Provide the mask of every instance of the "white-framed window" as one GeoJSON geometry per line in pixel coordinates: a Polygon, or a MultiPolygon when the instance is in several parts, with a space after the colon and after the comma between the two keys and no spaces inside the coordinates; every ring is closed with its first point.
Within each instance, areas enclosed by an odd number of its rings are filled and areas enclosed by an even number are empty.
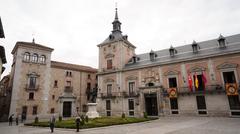
{"type": "Polygon", "coordinates": [[[34,53],[32,57],[32,62],[33,62],[37,63],[38,61],[38,54],[34,53]]]}
{"type": "Polygon", "coordinates": [[[41,63],[45,63],[46,61],[46,56],[45,55],[41,55],[39,58],[39,62],[41,63]]]}
{"type": "Polygon", "coordinates": [[[129,82],[128,87],[129,85],[128,89],[129,87],[129,92],[130,94],[134,92],[135,88],[135,83],[136,82],[133,81],[129,82]]]}
{"type": "Polygon", "coordinates": [[[29,52],[25,52],[24,55],[23,60],[26,61],[30,61],[30,53],[29,52]]]}
{"type": "Polygon", "coordinates": [[[108,95],[112,94],[112,84],[107,84],[107,93],[108,95]]]}

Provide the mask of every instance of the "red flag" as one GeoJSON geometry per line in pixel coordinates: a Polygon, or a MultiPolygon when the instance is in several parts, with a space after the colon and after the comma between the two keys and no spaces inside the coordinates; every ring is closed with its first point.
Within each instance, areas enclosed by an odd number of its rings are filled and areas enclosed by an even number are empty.
{"type": "Polygon", "coordinates": [[[190,74],[188,74],[188,85],[191,92],[192,92],[192,79],[190,74]]]}

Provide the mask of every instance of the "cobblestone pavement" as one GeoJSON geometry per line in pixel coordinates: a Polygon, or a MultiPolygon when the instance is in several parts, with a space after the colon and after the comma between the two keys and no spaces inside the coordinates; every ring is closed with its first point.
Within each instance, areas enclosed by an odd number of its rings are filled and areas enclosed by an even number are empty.
{"type": "MultiPolygon", "coordinates": [[[[220,117],[222,118],[204,117],[160,117],[160,119],[158,120],[148,122],[132,124],[107,127],[80,130],[79,134],[240,134],[240,118],[226,118],[220,117]]],[[[17,126],[10,126],[6,123],[0,123],[0,134],[50,134],[50,128],[29,127],[21,125],[17,126]]],[[[54,132],[56,134],[78,134],[72,129],[60,129],[56,128],[54,132]]]]}

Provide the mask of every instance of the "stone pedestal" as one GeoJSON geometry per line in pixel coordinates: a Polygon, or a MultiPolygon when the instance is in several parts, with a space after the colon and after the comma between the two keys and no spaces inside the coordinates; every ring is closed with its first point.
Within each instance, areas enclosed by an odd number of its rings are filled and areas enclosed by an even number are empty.
{"type": "Polygon", "coordinates": [[[96,109],[97,107],[97,103],[89,103],[87,104],[88,108],[88,112],[85,114],[90,118],[94,118],[99,117],[99,114],[96,109]]]}

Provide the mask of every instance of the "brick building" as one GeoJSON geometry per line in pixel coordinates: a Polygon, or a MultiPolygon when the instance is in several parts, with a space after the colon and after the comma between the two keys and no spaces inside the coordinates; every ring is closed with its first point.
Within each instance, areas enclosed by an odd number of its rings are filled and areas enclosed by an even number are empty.
{"type": "Polygon", "coordinates": [[[144,111],[148,116],[175,115],[198,115],[221,116],[231,116],[240,115],[239,89],[240,67],[239,69],[240,59],[240,34],[224,37],[221,35],[215,39],[199,42],[193,41],[193,43],[177,47],[171,47],[167,49],[141,54],[135,54],[136,47],[128,40],[127,35],[123,35],[121,29],[121,23],[119,20],[117,11],[116,9],[115,18],[112,24],[113,30],[106,40],[98,45],[99,49],[99,57],[98,80],[99,92],[97,101],[99,114],[106,116],[119,116],[124,113],[129,116],[143,116],[144,111]]]}
{"type": "Polygon", "coordinates": [[[15,46],[12,51],[13,59],[12,68],[10,76],[10,86],[12,91],[11,98],[10,110],[9,114],[22,115],[28,119],[32,119],[37,116],[40,118],[48,118],[51,114],[55,114],[57,116],[69,117],[74,116],[78,113],[86,112],[86,104],[88,103],[87,94],[90,90],[97,86],[96,75],[97,70],[91,67],[60,62],[51,60],[51,56],[53,49],[36,43],[34,42],[17,42],[15,46]]]}

